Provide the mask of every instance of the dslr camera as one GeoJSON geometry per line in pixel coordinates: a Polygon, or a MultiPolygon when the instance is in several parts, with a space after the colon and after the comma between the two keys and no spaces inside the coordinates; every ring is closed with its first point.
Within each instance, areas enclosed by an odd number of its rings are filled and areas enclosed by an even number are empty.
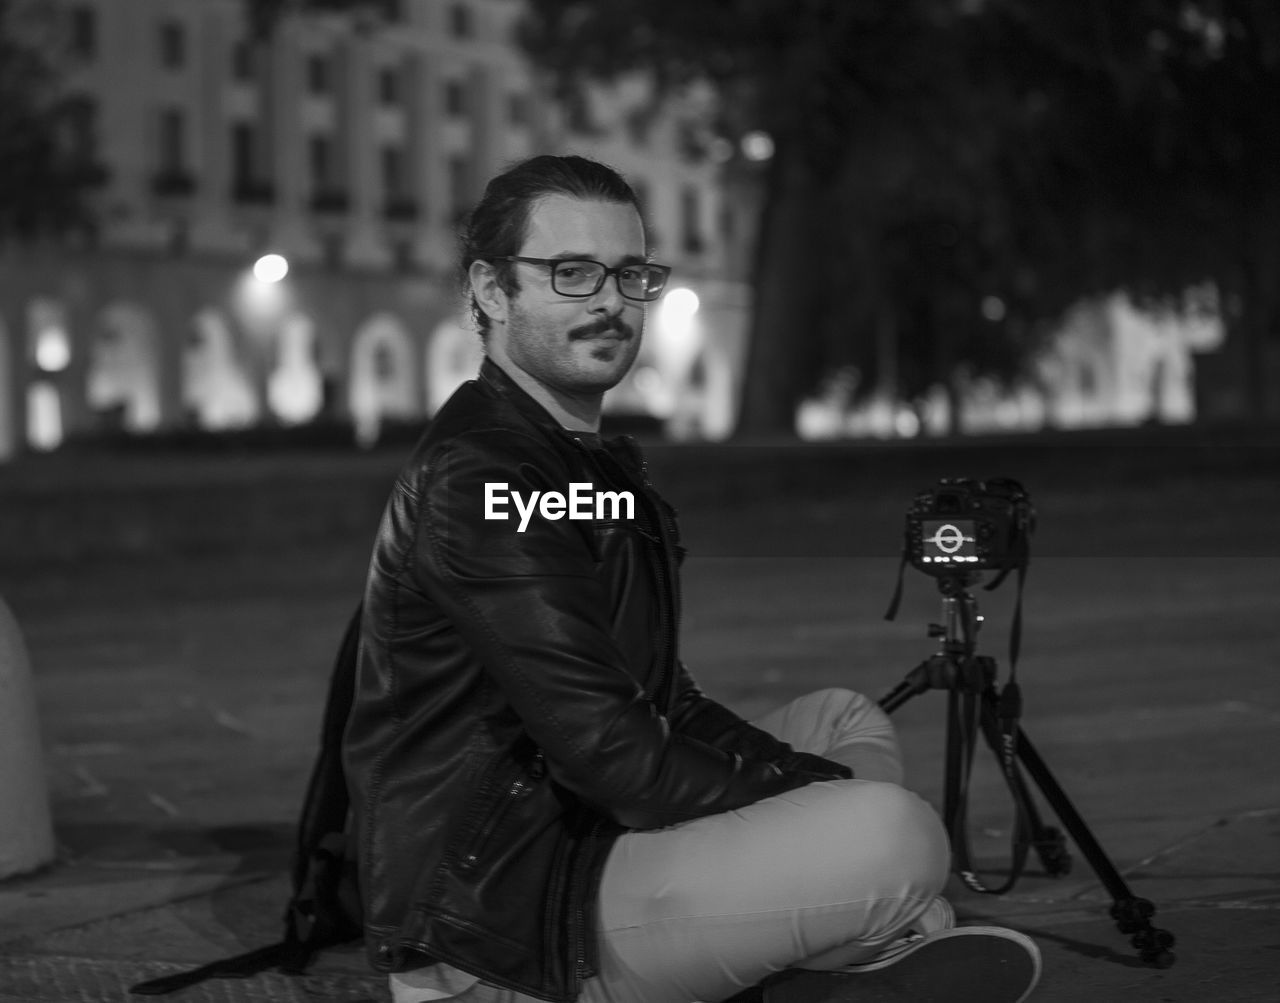
{"type": "Polygon", "coordinates": [[[943,478],[932,488],[918,493],[907,513],[905,555],[915,568],[934,577],[947,578],[968,572],[993,571],[1007,572],[1025,566],[1028,561],[1030,536],[1034,528],[1035,514],[1027,493],[1019,482],[1005,478],[982,480],[963,478],[943,478]]]}

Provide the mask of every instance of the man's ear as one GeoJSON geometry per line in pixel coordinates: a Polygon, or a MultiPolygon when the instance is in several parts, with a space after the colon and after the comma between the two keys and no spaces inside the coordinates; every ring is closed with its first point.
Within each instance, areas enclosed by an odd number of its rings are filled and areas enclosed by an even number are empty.
{"type": "Polygon", "coordinates": [[[505,323],[508,315],[509,299],[507,294],[498,283],[495,266],[489,262],[475,259],[470,266],[468,274],[472,292],[480,308],[493,322],[505,323]]]}

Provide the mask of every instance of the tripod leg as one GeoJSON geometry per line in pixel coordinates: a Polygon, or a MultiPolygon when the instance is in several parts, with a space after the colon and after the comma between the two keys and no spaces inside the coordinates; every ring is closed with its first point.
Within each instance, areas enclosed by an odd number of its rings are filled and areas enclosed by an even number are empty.
{"type": "Polygon", "coordinates": [[[946,754],[945,758],[943,820],[948,832],[954,832],[958,813],[962,807],[962,793],[963,771],[968,765],[965,752],[966,746],[960,723],[960,694],[953,689],[948,691],[948,709],[946,727],[946,754]]]}
{"type": "MultiPolygon", "coordinates": [[[[1061,787],[1024,732],[1018,729],[1015,753],[1113,898],[1111,915],[1121,933],[1132,934],[1131,943],[1138,951],[1143,961],[1164,969],[1173,964],[1175,957],[1170,949],[1176,943],[1172,933],[1152,926],[1150,919],[1155,913],[1154,905],[1148,900],[1135,897],[1061,787]]],[[[983,705],[984,730],[990,739],[993,731],[999,737],[996,696],[989,690],[984,694],[983,705]]]]}
{"type": "MultiPolygon", "coordinates": [[[[1020,822],[1029,828],[1029,845],[1034,848],[1046,872],[1051,876],[1060,877],[1071,873],[1072,859],[1067,847],[1064,834],[1057,828],[1045,824],[1027,786],[1025,778],[1015,762],[1009,781],[1012,787],[1012,793],[1020,813],[1020,822]]],[[[996,718],[987,712],[985,699],[982,717],[983,733],[989,747],[998,760],[1003,761],[1003,733],[996,718]]]]}

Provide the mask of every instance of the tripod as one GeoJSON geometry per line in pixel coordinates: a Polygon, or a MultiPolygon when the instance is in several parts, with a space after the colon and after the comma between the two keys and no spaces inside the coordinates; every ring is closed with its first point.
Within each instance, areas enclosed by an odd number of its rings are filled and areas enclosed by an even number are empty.
{"type": "Polygon", "coordinates": [[[941,649],[914,669],[879,702],[889,714],[916,695],[931,689],[948,690],[948,711],[943,819],[952,841],[956,872],[971,889],[997,895],[1010,889],[1019,877],[1029,847],[1034,847],[1048,875],[1061,876],[1070,872],[1071,860],[1061,831],[1043,824],[1018,764],[1039,788],[1112,897],[1111,915],[1121,933],[1128,934],[1142,961],[1164,969],[1174,964],[1174,934],[1151,924],[1156,909],[1149,900],[1135,897],[1018,724],[1020,710],[1016,684],[1007,685],[1002,694],[996,694],[996,661],[976,653],[976,634],[981,622],[975,598],[967,589],[981,578],[978,572],[959,572],[937,579],[943,607],[943,624],[930,624],[929,636],[942,638],[941,649]],[[967,782],[978,728],[1000,762],[1017,810],[1013,867],[1005,884],[997,889],[986,889],[969,861],[967,841],[967,782]]]}

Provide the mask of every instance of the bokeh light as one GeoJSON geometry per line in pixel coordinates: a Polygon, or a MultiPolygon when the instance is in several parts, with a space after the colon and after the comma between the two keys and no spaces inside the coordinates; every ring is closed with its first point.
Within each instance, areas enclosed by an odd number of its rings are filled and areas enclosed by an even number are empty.
{"type": "Polygon", "coordinates": [[[289,269],[288,261],[281,255],[273,253],[262,255],[256,262],[253,267],[254,278],[263,283],[275,283],[284,279],[288,273],[289,269]]]}
{"type": "Polygon", "coordinates": [[[750,161],[759,162],[767,161],[773,157],[775,150],[775,145],[771,136],[763,131],[757,130],[746,133],[741,140],[741,147],[745,158],[750,161]]]}
{"type": "Polygon", "coordinates": [[[65,329],[57,325],[45,327],[38,332],[34,352],[36,364],[42,371],[51,373],[63,371],[69,365],[71,358],[71,351],[69,339],[65,329]]]}

